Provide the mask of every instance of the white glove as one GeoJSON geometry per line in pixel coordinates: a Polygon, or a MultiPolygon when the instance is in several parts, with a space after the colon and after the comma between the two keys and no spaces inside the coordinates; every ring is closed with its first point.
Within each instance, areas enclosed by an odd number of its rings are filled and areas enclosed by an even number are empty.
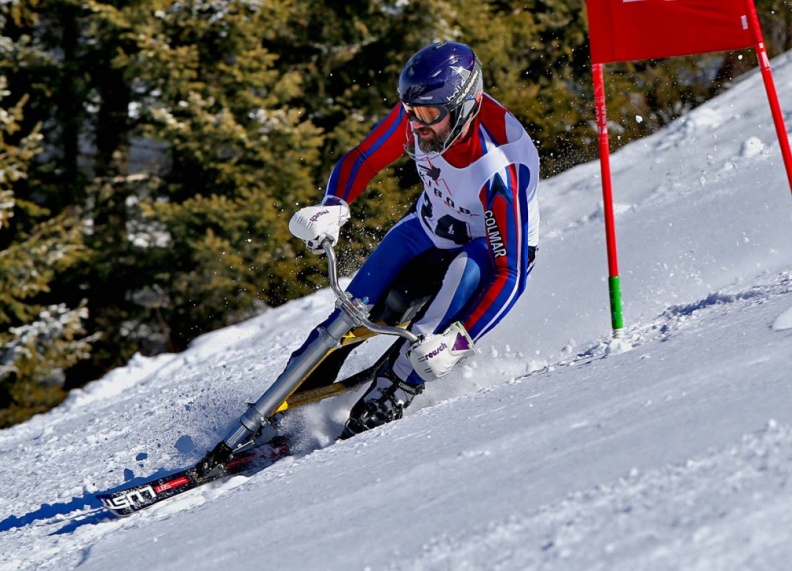
{"type": "Polygon", "coordinates": [[[341,199],[329,196],[322,205],[306,207],[301,209],[294,214],[289,224],[289,230],[295,236],[303,240],[312,253],[318,254],[323,253],[322,242],[329,240],[332,246],[338,241],[340,227],[350,219],[350,212],[347,203],[341,199]]]}
{"type": "Polygon", "coordinates": [[[431,334],[425,336],[411,346],[407,352],[414,371],[426,381],[430,381],[443,376],[450,372],[458,361],[475,353],[473,348],[474,343],[460,322],[456,322],[441,334],[431,334]]]}

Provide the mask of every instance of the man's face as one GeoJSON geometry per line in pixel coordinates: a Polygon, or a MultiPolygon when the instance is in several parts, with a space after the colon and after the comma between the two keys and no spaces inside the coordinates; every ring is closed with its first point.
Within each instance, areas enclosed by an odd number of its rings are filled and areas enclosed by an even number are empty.
{"type": "Polygon", "coordinates": [[[448,115],[434,125],[427,126],[412,118],[410,122],[413,132],[417,134],[419,148],[425,153],[438,153],[442,151],[451,130],[450,123],[450,115],[448,115]]]}

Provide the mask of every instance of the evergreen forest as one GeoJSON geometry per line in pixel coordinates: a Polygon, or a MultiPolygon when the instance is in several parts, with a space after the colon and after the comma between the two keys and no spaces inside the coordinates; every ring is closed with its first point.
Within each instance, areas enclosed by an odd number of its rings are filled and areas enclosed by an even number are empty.
{"type": "MultiPolygon", "coordinates": [[[[325,286],[325,261],[309,253],[287,230],[294,210],[318,202],[333,164],[396,105],[396,80],[403,64],[418,49],[440,39],[471,44],[484,64],[485,89],[519,118],[538,145],[544,179],[597,157],[585,0],[346,0],[340,3],[311,0],[0,0],[0,428],[10,426],[61,403],[68,392],[124,364],[133,356],[183,351],[194,338],[325,286]]],[[[612,149],[651,133],[723,90],[757,63],[752,50],[606,65],[606,78],[612,149]]],[[[352,205],[353,220],[343,228],[342,271],[352,273],[418,194],[418,179],[406,156],[376,177],[365,195],[352,205]]],[[[771,57],[792,48],[792,11],[787,0],[756,0],[771,57]]]]}

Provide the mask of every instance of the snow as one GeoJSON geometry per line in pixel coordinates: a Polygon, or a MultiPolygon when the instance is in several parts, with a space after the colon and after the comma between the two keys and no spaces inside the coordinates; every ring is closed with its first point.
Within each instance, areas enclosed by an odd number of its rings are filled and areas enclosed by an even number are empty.
{"type": "MultiPolygon", "coordinates": [[[[478,354],[449,376],[428,386],[402,420],[330,447],[356,395],[347,395],[313,406],[289,421],[301,437],[298,454],[258,473],[212,484],[121,521],[100,511],[93,494],[191,464],[219,440],[281,370],[289,354],[332,307],[332,293],[325,289],[235,326],[203,336],[182,354],[132,359],[128,365],[77,391],[55,410],[0,433],[0,570],[161,570],[241,568],[360,570],[486,570],[783,569],[792,555],[792,405],[792,201],[760,76],[755,74],[662,131],[626,147],[612,157],[625,317],[625,337],[611,342],[598,163],[585,164],[541,184],[543,241],[527,292],[504,322],[478,345],[478,354]]],[[[792,109],[792,56],[785,55],[772,62],[783,109],[792,109]]],[[[377,339],[350,358],[346,371],[358,370],[377,356],[387,340],[377,339]]]]}
{"type": "Polygon", "coordinates": [[[779,331],[788,329],[792,329],[792,307],[786,311],[779,316],[775,321],[773,325],[774,329],[779,331]]]}

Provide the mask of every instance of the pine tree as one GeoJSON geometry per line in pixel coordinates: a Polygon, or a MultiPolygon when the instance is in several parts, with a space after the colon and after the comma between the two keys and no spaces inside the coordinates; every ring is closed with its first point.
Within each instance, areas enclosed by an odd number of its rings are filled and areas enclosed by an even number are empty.
{"type": "MultiPolygon", "coordinates": [[[[47,211],[26,200],[16,198],[16,186],[27,178],[30,163],[41,150],[41,137],[37,128],[26,134],[19,133],[26,98],[22,97],[11,110],[0,108],[0,229],[6,245],[0,252],[0,324],[9,328],[6,332],[0,332],[0,428],[10,426],[59,403],[65,396],[63,389],[64,371],[80,360],[88,357],[92,339],[86,336],[81,322],[87,317],[84,304],[72,311],[64,304],[43,307],[42,302],[51,291],[51,285],[58,274],[67,271],[84,255],[78,218],[65,214],[47,220],[47,211]]],[[[0,76],[0,101],[8,95],[5,77],[0,76]]]]}
{"type": "Polygon", "coordinates": [[[295,204],[313,191],[312,167],[316,164],[323,135],[292,102],[303,92],[298,73],[274,69],[277,56],[261,46],[261,31],[278,26],[287,16],[288,2],[257,4],[241,0],[222,2],[154,0],[118,10],[128,29],[125,36],[134,40],[133,49],[120,51],[113,63],[123,70],[133,90],[137,134],[159,145],[167,161],[156,171],[148,164],[151,184],[140,205],[149,225],[160,228],[160,243],[147,247],[145,272],[151,280],[149,286],[163,292],[160,308],[172,348],[182,349],[195,335],[249,316],[264,304],[282,303],[290,294],[308,291],[294,276],[300,266],[286,225],[295,204]]]}

